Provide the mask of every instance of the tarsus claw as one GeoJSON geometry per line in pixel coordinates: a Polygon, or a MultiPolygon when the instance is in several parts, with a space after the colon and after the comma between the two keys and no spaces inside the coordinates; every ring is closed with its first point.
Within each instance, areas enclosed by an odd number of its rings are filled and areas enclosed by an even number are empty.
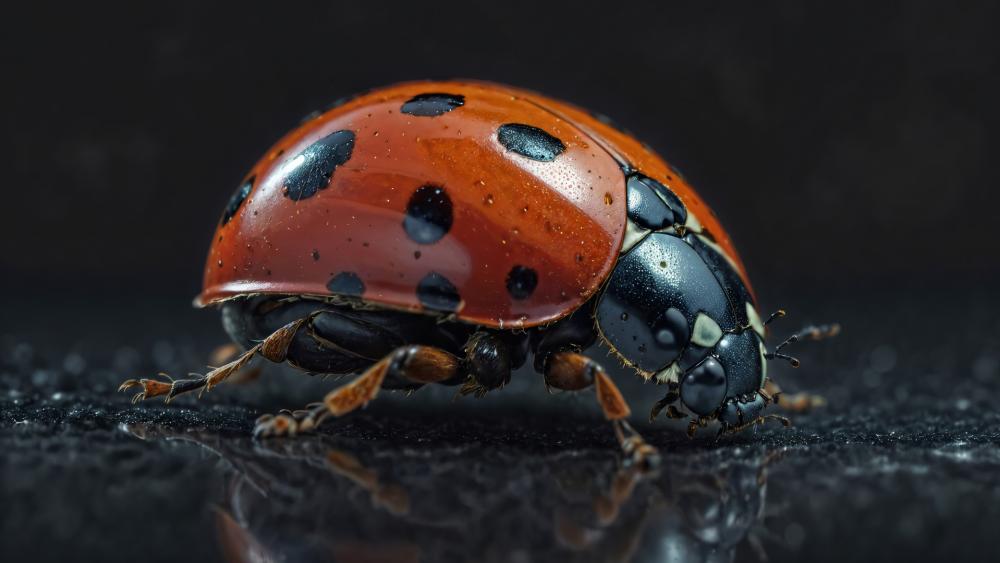
{"type": "Polygon", "coordinates": [[[133,396],[132,402],[137,403],[148,398],[164,395],[168,395],[167,400],[169,401],[170,395],[172,388],[172,384],[149,379],[131,379],[125,381],[119,386],[118,391],[121,392],[137,386],[142,386],[142,391],[133,396]]]}
{"type": "Polygon", "coordinates": [[[118,388],[118,392],[122,392],[132,387],[136,386],[141,385],[139,381],[135,379],[129,379],[122,383],[118,388]]]}

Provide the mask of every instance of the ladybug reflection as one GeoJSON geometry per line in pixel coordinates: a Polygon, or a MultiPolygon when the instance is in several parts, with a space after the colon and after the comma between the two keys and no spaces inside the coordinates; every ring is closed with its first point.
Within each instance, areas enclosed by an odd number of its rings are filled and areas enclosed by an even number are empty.
{"type": "Polygon", "coordinates": [[[370,402],[382,388],[412,390],[428,384],[458,385],[462,394],[481,395],[502,388],[515,370],[530,360],[550,388],[573,391],[592,388],[628,459],[646,464],[657,454],[627,422],[631,410],[604,367],[581,351],[597,341],[640,377],[664,387],[664,396],[650,416],[690,417],[690,431],[718,419],[723,430],[738,430],[774,417],[761,414],[775,396],[766,386],[769,359],[792,359],[780,351],[785,344],[803,337],[817,338],[836,332],[836,326],[810,327],[768,352],[765,327],[743,264],[720,222],[684,178],[647,147],[599,116],[532,92],[487,82],[410,82],[368,92],[311,115],[272,147],[248,174],[226,206],[211,245],[198,305],[220,307],[226,331],[246,352],[203,376],[167,382],[150,379],[126,381],[121,388],[142,387],[135,400],[212,389],[259,355],[316,374],[359,374],[354,380],[301,410],[260,418],[255,436],[293,435],[315,429],[326,417],[343,415],[370,402]]]}
{"type": "Polygon", "coordinates": [[[763,554],[760,538],[765,538],[767,472],[779,457],[774,455],[666,467],[653,479],[636,466],[620,468],[608,456],[565,456],[560,453],[518,457],[517,463],[492,449],[472,450],[396,449],[382,445],[358,453],[331,446],[326,440],[253,443],[216,434],[134,426],[129,431],[145,439],[178,439],[195,443],[222,457],[233,472],[216,516],[220,543],[229,561],[315,560],[356,561],[429,561],[452,560],[507,561],[517,552],[539,561],[729,561],[743,545],[763,554]],[[426,462],[429,458],[436,460],[430,471],[426,462]]]}

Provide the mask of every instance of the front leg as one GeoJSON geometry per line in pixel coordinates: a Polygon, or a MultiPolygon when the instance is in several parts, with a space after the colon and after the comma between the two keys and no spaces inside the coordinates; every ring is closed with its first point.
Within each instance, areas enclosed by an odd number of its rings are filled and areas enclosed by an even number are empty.
{"type": "Polygon", "coordinates": [[[803,413],[826,406],[827,402],[823,396],[816,394],[804,392],[794,393],[785,393],[775,381],[769,378],[766,382],[762,392],[767,394],[771,401],[784,410],[795,413],[803,413]]]}
{"type": "Polygon", "coordinates": [[[544,374],[546,385],[552,388],[571,391],[581,390],[593,386],[599,403],[606,418],[612,422],[617,440],[630,461],[643,468],[651,468],[659,463],[659,454],[655,447],[649,445],[627,421],[631,411],[620,391],[600,365],[588,357],[575,352],[560,352],[551,355],[546,361],[544,374]]]}

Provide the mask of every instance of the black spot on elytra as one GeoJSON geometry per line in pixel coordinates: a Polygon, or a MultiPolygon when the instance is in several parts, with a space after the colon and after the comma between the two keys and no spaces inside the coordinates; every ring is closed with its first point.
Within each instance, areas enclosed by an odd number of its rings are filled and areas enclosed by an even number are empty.
{"type": "Polygon", "coordinates": [[[560,154],[565,151],[565,146],[562,141],[539,128],[523,124],[512,123],[502,125],[498,130],[498,141],[508,150],[537,161],[549,162],[553,160],[560,154]]]}
{"type": "Polygon", "coordinates": [[[607,115],[599,112],[591,112],[592,117],[601,123],[627,135],[633,136],[631,132],[622,126],[613,119],[607,115]]]}
{"type": "Polygon", "coordinates": [[[322,110],[324,113],[342,106],[354,100],[371,92],[370,88],[352,94],[340,97],[326,105],[322,110]]]}
{"type": "Polygon", "coordinates": [[[451,312],[456,312],[461,302],[457,288],[445,277],[435,272],[431,272],[419,281],[416,292],[418,299],[425,308],[438,311],[451,312]]]}
{"type": "Polygon", "coordinates": [[[366,90],[350,95],[340,97],[331,102],[319,110],[315,110],[306,115],[300,120],[300,124],[303,124],[321,116],[325,113],[344,105],[353,100],[370,92],[370,90],[366,90]]]}
{"type": "Polygon", "coordinates": [[[403,104],[400,111],[406,114],[424,117],[432,117],[439,116],[463,105],[465,100],[464,96],[455,94],[441,93],[426,93],[417,95],[412,98],[403,104]]]}
{"type": "Polygon", "coordinates": [[[512,298],[520,300],[528,298],[533,292],[537,286],[538,280],[538,276],[536,271],[530,268],[516,264],[509,272],[506,279],[506,287],[512,298]]]}
{"type": "Polygon", "coordinates": [[[407,205],[406,215],[403,222],[404,229],[411,240],[420,244],[431,244],[437,242],[450,230],[453,222],[453,205],[451,199],[442,187],[431,185],[424,185],[417,189],[412,195],[407,205]]]}
{"type": "Polygon", "coordinates": [[[363,282],[355,273],[349,272],[341,272],[332,278],[327,284],[327,288],[333,293],[351,296],[361,296],[365,290],[365,286],[363,282]]]}
{"type": "Polygon", "coordinates": [[[225,225],[233,218],[251,191],[256,177],[250,177],[246,182],[240,185],[230,198],[224,210],[220,225],[225,225]]]}
{"type": "Polygon", "coordinates": [[[311,197],[319,190],[327,187],[336,168],[349,160],[352,154],[356,135],[350,130],[340,130],[318,140],[288,161],[290,170],[286,177],[283,194],[288,198],[297,201],[311,197]]]}

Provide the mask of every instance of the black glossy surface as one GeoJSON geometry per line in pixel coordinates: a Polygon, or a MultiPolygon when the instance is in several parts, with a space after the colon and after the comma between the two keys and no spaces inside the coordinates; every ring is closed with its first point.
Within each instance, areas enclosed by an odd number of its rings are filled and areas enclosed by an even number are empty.
{"type": "MultiPolygon", "coordinates": [[[[728,384],[727,397],[734,397],[754,392],[761,387],[762,361],[758,335],[751,329],[747,329],[738,333],[725,335],[715,348],[714,353],[725,368],[727,374],[728,384]]],[[[777,343],[771,342],[772,347],[777,343]]],[[[779,363],[773,361],[771,365],[779,363]]]]}
{"type": "Polygon", "coordinates": [[[689,233],[684,238],[702,258],[712,271],[729,300],[738,326],[747,326],[749,322],[746,306],[747,303],[754,304],[755,300],[731,263],[715,249],[711,248],[701,237],[689,233]]]}
{"type": "MultiPolygon", "coordinates": [[[[7,329],[0,338],[0,476],[0,560],[221,561],[224,545],[240,542],[285,561],[345,560],[344,549],[401,560],[418,549],[424,560],[537,560],[602,561],[633,548],[632,561],[657,561],[666,549],[679,561],[757,561],[757,541],[771,561],[990,560],[1000,511],[1000,417],[994,409],[1000,390],[1000,334],[996,298],[982,293],[957,294],[946,304],[922,295],[887,293],[782,303],[792,311],[809,310],[811,321],[837,317],[846,327],[839,340],[797,348],[803,368],[772,367],[772,374],[791,391],[809,388],[825,395],[830,405],[809,415],[793,415],[793,428],[768,427],[715,441],[712,429],[688,441],[681,422],[637,425],[667,455],[659,476],[640,482],[613,518],[609,492],[619,464],[610,429],[600,419],[590,394],[548,396],[535,375],[519,371],[507,387],[480,400],[451,401],[455,388],[383,395],[367,412],[326,425],[320,436],[255,444],[247,437],[256,415],[316,400],[334,384],[269,368],[255,385],[217,387],[199,401],[185,396],[166,406],[158,400],[134,407],[113,388],[126,375],[196,371],[222,336],[214,314],[143,302],[107,309],[85,334],[45,322],[36,304],[6,305],[21,322],[16,335],[7,329]],[[918,324],[952,327],[947,334],[899,329],[918,324]],[[372,473],[345,474],[351,455],[372,473]],[[157,321],[140,331],[126,321],[137,316],[157,321]]],[[[663,389],[620,378],[639,420],[663,389]]],[[[93,318],[93,306],[52,304],[72,318],[93,318]]],[[[786,318],[777,328],[780,335],[796,326],[786,318]]]]}
{"type": "Polygon", "coordinates": [[[443,187],[432,185],[423,185],[414,192],[409,200],[403,226],[410,239],[420,244],[432,244],[441,239],[451,228],[453,221],[453,206],[452,201],[443,187]]]}
{"type": "Polygon", "coordinates": [[[538,273],[533,269],[525,266],[517,265],[511,269],[506,278],[506,285],[508,292],[512,298],[520,300],[528,298],[534,291],[538,283],[538,273]]]}
{"type": "Polygon", "coordinates": [[[436,272],[432,272],[421,279],[416,288],[417,296],[422,305],[432,311],[455,312],[461,302],[461,297],[456,286],[444,276],[436,272]]]}
{"type": "Polygon", "coordinates": [[[540,128],[525,124],[511,123],[502,125],[498,128],[498,140],[507,150],[537,161],[548,162],[552,161],[566,149],[562,141],[540,128]]]}
{"type": "Polygon", "coordinates": [[[429,93],[415,96],[403,104],[400,110],[402,113],[424,117],[433,117],[441,115],[463,105],[464,105],[464,96],[455,94],[437,93],[429,93]]]}
{"type": "Polygon", "coordinates": [[[695,414],[705,416],[711,414],[722,405],[727,393],[727,374],[723,365],[715,357],[709,357],[689,371],[681,380],[680,397],[683,404],[695,414]]]}
{"type": "Polygon", "coordinates": [[[296,201],[312,197],[319,190],[327,187],[337,167],[347,162],[352,154],[356,135],[350,130],[341,130],[330,134],[312,144],[285,164],[288,170],[283,192],[285,196],[296,201]]]}
{"type": "Polygon", "coordinates": [[[365,288],[364,283],[358,275],[352,272],[341,272],[332,277],[327,284],[327,288],[333,293],[337,294],[357,297],[363,295],[365,288]]]}
{"type": "Polygon", "coordinates": [[[704,312],[725,329],[735,328],[735,321],[729,301],[706,262],[683,240],[670,234],[654,233],[648,235],[619,260],[612,273],[597,307],[597,319],[602,332],[621,354],[645,370],[654,372],[664,368],[677,357],[678,349],[659,346],[652,327],[662,314],[672,308],[680,310],[692,327],[698,312],[704,312]]]}
{"type": "Polygon", "coordinates": [[[658,230],[666,228],[677,222],[672,211],[660,197],[654,194],[653,189],[633,176],[628,179],[627,186],[627,210],[629,219],[644,229],[653,230],[658,230]]]}
{"type": "Polygon", "coordinates": [[[639,173],[633,173],[628,178],[627,183],[630,217],[634,208],[637,215],[642,215],[641,210],[646,206],[641,203],[637,205],[632,201],[633,194],[639,195],[641,202],[646,194],[651,195],[653,191],[660,196],[660,204],[651,203],[647,205],[658,207],[665,204],[669,211],[669,217],[665,224],[661,221],[653,221],[643,227],[655,230],[666,227],[674,223],[682,225],[687,221],[687,210],[681,201],[674,193],[661,183],[649,177],[639,173]]]}
{"type": "Polygon", "coordinates": [[[254,181],[255,177],[251,177],[241,184],[233,194],[225,207],[220,223],[223,225],[227,224],[237,212],[253,188],[254,181]]]}

